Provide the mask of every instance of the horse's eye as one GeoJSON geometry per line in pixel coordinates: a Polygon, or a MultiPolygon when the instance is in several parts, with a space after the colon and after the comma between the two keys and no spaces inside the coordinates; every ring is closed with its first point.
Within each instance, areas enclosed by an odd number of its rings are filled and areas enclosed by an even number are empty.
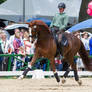
{"type": "Polygon", "coordinates": [[[34,27],[34,29],[38,27],[35,25],[34,25],[33,29],[34,27]]]}

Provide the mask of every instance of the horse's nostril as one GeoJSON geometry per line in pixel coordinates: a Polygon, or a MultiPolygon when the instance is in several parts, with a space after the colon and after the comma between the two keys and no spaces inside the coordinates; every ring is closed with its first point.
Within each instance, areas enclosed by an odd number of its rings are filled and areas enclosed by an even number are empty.
{"type": "Polygon", "coordinates": [[[30,42],[33,43],[33,41],[30,42]]]}

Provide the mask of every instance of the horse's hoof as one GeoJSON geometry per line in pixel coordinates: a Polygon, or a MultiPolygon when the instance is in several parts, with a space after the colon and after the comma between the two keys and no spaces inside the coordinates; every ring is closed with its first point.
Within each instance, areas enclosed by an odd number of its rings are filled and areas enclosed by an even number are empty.
{"type": "Polygon", "coordinates": [[[58,84],[59,87],[61,85],[59,81],[58,84]]]}
{"type": "Polygon", "coordinates": [[[17,78],[20,80],[24,78],[24,75],[22,75],[17,78]]]}
{"type": "Polygon", "coordinates": [[[66,81],[65,78],[63,78],[62,81],[63,85],[66,81]]]}
{"type": "Polygon", "coordinates": [[[79,86],[81,86],[82,85],[82,81],[80,79],[78,82],[79,86]]]}

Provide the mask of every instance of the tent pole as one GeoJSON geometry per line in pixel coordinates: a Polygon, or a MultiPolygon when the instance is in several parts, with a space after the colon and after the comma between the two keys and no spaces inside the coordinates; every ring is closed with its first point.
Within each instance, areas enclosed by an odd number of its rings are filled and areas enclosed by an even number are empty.
{"type": "Polygon", "coordinates": [[[23,24],[25,21],[25,0],[23,0],[23,24]]]}

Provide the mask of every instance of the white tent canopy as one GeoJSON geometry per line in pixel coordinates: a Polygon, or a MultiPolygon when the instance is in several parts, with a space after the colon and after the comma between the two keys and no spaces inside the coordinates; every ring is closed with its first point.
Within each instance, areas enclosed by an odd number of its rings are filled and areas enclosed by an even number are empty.
{"type": "MultiPolygon", "coordinates": [[[[48,17],[54,16],[57,11],[58,13],[58,9],[57,7],[58,3],[63,2],[65,3],[67,7],[65,11],[70,17],[78,17],[80,8],[80,5],[82,0],[25,0],[25,20],[29,19],[31,17],[35,17],[39,16],[48,17]]],[[[16,16],[19,18],[15,20],[18,21],[22,21],[23,17],[23,0],[7,0],[6,2],[0,5],[0,8],[8,9],[12,11],[14,11],[18,14],[16,15],[17,14],[11,15],[15,17],[16,16]]]]}
{"type": "Polygon", "coordinates": [[[12,21],[15,21],[19,19],[18,17],[20,16],[16,13],[10,10],[2,8],[0,8],[0,19],[12,21]]]}

